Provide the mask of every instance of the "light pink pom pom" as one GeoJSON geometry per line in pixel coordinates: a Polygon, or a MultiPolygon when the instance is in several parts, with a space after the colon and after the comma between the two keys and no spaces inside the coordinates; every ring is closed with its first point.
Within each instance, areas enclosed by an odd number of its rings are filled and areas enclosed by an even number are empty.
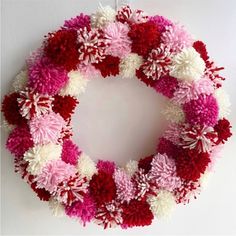
{"type": "Polygon", "coordinates": [[[49,113],[42,116],[33,118],[29,123],[30,130],[33,140],[35,144],[46,144],[50,142],[55,143],[56,143],[60,136],[62,129],[66,124],[64,120],[60,115],[53,112],[49,113]]]}

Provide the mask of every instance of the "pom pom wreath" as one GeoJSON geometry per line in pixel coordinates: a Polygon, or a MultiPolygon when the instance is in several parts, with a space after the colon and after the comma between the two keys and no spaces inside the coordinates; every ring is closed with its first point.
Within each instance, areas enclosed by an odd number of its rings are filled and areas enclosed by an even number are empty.
{"type": "Polygon", "coordinates": [[[73,97],[68,95],[66,96],[55,95],[53,98],[52,106],[52,110],[56,113],[57,113],[65,120],[69,120],[74,112],[75,109],[77,104],[80,103],[73,97]]]}
{"type": "Polygon", "coordinates": [[[52,212],[52,215],[58,217],[62,217],[66,214],[64,213],[65,211],[64,206],[53,197],[49,200],[49,207],[52,212]]]}
{"type": "Polygon", "coordinates": [[[43,115],[50,112],[51,110],[53,98],[48,96],[43,95],[39,95],[39,94],[32,91],[27,90],[25,91],[21,91],[18,99],[17,99],[20,110],[21,115],[27,119],[31,119],[33,117],[38,117],[41,115],[43,115]]]}
{"type": "Polygon", "coordinates": [[[134,174],[138,169],[138,162],[134,160],[131,160],[127,162],[125,166],[125,170],[130,176],[134,175],[134,174]]]}
{"type": "Polygon", "coordinates": [[[217,102],[215,98],[211,95],[207,96],[203,95],[200,95],[198,99],[194,100],[192,100],[188,103],[184,104],[183,109],[185,113],[186,120],[192,125],[200,125],[213,126],[216,124],[218,116],[219,111],[217,102]]]}
{"type": "Polygon", "coordinates": [[[128,202],[135,197],[135,187],[132,181],[131,182],[131,178],[124,170],[118,169],[117,169],[114,174],[114,177],[113,175],[116,184],[117,194],[117,199],[122,203],[124,202],[128,202]]]}
{"type": "Polygon", "coordinates": [[[69,139],[65,139],[62,146],[62,153],[61,158],[63,161],[72,165],[76,165],[77,163],[77,161],[81,152],[76,144],[75,144],[69,139]]]}
{"type": "Polygon", "coordinates": [[[68,80],[68,77],[66,71],[60,67],[56,66],[50,62],[47,58],[42,58],[38,60],[33,64],[34,65],[29,66],[29,72],[28,70],[29,80],[29,87],[40,94],[49,95],[55,95],[65,84],[68,80]]]}
{"type": "Polygon", "coordinates": [[[162,33],[168,29],[168,26],[173,26],[172,22],[168,19],[162,16],[156,15],[157,16],[153,16],[149,18],[149,21],[155,23],[159,32],[162,33]]]}
{"type": "Polygon", "coordinates": [[[157,81],[156,81],[154,85],[154,89],[159,93],[160,93],[165,96],[169,98],[171,98],[173,97],[176,90],[178,86],[178,82],[177,79],[168,75],[160,77],[157,81]]]}
{"type": "Polygon", "coordinates": [[[117,23],[110,23],[104,30],[104,35],[105,39],[109,45],[106,50],[106,53],[113,56],[122,58],[131,52],[131,41],[128,36],[129,28],[126,24],[123,24],[119,22],[115,22],[117,23]]]}
{"type": "Polygon", "coordinates": [[[63,96],[67,96],[68,95],[73,97],[78,98],[81,93],[85,92],[85,90],[87,86],[88,80],[82,76],[80,72],[78,71],[72,71],[68,73],[69,79],[65,85],[60,91],[59,94],[63,96]]]}
{"type": "Polygon", "coordinates": [[[20,111],[20,109],[17,100],[19,98],[19,94],[15,92],[5,96],[2,103],[2,111],[7,122],[11,125],[18,125],[26,123],[26,120],[21,116],[20,111]]]}
{"type": "Polygon", "coordinates": [[[216,143],[226,143],[224,142],[228,140],[228,138],[232,136],[232,134],[230,130],[231,126],[229,121],[227,119],[223,118],[224,119],[220,119],[216,125],[214,126],[214,130],[217,132],[218,136],[218,142],[216,143]]]}
{"type": "Polygon", "coordinates": [[[104,38],[103,32],[100,31],[102,30],[97,29],[87,30],[87,28],[82,28],[84,29],[79,29],[78,33],[78,37],[77,39],[79,46],[78,53],[79,51],[79,60],[85,64],[93,63],[97,63],[103,60],[104,59],[104,55],[106,48],[107,44],[104,38]]]}
{"type": "Polygon", "coordinates": [[[163,44],[159,44],[161,45],[156,49],[152,49],[152,50],[149,54],[147,59],[142,66],[143,73],[147,76],[147,78],[154,80],[157,80],[162,76],[169,73],[169,66],[171,63],[171,55],[168,47],[163,44]]]}
{"type": "Polygon", "coordinates": [[[46,144],[51,142],[56,143],[59,138],[61,134],[62,129],[66,124],[64,120],[60,115],[53,112],[49,113],[39,117],[34,117],[29,123],[30,130],[33,140],[35,144],[46,144]]]}
{"type": "Polygon", "coordinates": [[[78,30],[82,28],[85,28],[90,29],[90,16],[86,15],[82,13],[81,14],[75,17],[70,19],[71,20],[66,20],[63,27],[69,29],[74,30],[78,30]]]}
{"type": "Polygon", "coordinates": [[[161,35],[161,42],[169,46],[172,52],[180,52],[185,48],[191,47],[193,42],[193,41],[190,34],[188,34],[184,27],[178,24],[171,24],[173,25],[166,26],[165,30],[161,35]]]}
{"type": "Polygon", "coordinates": [[[42,188],[42,189],[37,188],[37,187],[35,182],[31,184],[31,187],[33,190],[37,195],[40,200],[45,201],[49,201],[50,197],[51,196],[49,192],[42,188]]]}
{"type": "Polygon", "coordinates": [[[115,163],[113,162],[108,161],[98,160],[97,165],[97,169],[100,171],[102,171],[112,175],[114,173],[115,169],[115,163]]]}
{"type": "Polygon", "coordinates": [[[95,222],[99,225],[101,225],[105,228],[103,229],[109,228],[113,228],[117,226],[117,225],[121,225],[122,221],[123,223],[122,214],[122,210],[120,207],[120,203],[113,201],[112,202],[101,205],[97,210],[95,217],[95,222]]]}
{"type": "Polygon", "coordinates": [[[33,147],[33,142],[29,129],[26,125],[22,126],[19,126],[13,129],[13,130],[9,135],[6,144],[7,149],[16,157],[19,158],[23,156],[25,152],[29,150],[29,148],[33,147]]]}
{"type": "Polygon", "coordinates": [[[60,183],[58,185],[56,190],[53,194],[58,201],[65,204],[65,205],[70,206],[75,202],[78,201],[82,201],[83,199],[83,197],[87,191],[88,183],[86,182],[86,178],[82,178],[78,173],[76,176],[70,176],[70,178],[64,180],[60,183]]]}
{"type": "Polygon", "coordinates": [[[28,82],[28,72],[26,70],[22,70],[19,74],[18,73],[14,80],[12,86],[15,92],[20,92],[18,91],[24,90],[28,82]]]}
{"type": "Polygon", "coordinates": [[[167,156],[166,154],[157,154],[153,159],[151,165],[150,176],[155,182],[158,187],[159,188],[170,191],[180,186],[181,182],[180,178],[176,176],[176,168],[175,161],[167,156]]]}
{"type": "Polygon", "coordinates": [[[162,113],[164,114],[166,119],[174,123],[183,123],[185,119],[185,115],[181,107],[170,102],[163,111],[162,113]]]}
{"type": "Polygon", "coordinates": [[[123,78],[131,78],[135,77],[136,73],[136,70],[142,65],[143,61],[142,57],[135,53],[131,53],[126,56],[127,57],[122,58],[119,66],[120,74],[123,78]]]}
{"type": "Polygon", "coordinates": [[[113,178],[112,175],[105,173],[107,172],[99,171],[98,174],[94,174],[92,177],[92,178],[89,183],[89,189],[91,194],[96,202],[98,206],[100,206],[104,203],[107,203],[115,199],[116,195],[116,186],[113,178]]]}
{"type": "Polygon", "coordinates": [[[186,48],[184,49],[173,57],[172,61],[172,65],[170,68],[170,75],[177,78],[177,79],[189,81],[196,80],[200,79],[202,75],[203,76],[205,68],[205,63],[200,56],[196,51],[194,48],[190,47],[191,48],[186,48]]]}
{"type": "Polygon", "coordinates": [[[103,61],[96,64],[94,64],[95,68],[99,70],[104,78],[112,75],[113,76],[118,75],[119,73],[119,67],[120,59],[118,57],[114,57],[110,55],[108,55],[102,60],[103,61]]]}
{"type": "Polygon", "coordinates": [[[37,188],[44,188],[51,193],[53,193],[57,190],[58,184],[65,180],[70,178],[70,177],[75,175],[76,172],[74,167],[71,165],[64,162],[60,160],[55,160],[49,162],[43,167],[41,172],[36,176],[35,180],[37,183],[37,188]]]}
{"type": "Polygon", "coordinates": [[[67,205],[65,210],[67,215],[74,218],[79,219],[83,225],[84,227],[88,221],[89,222],[94,218],[96,211],[96,206],[94,201],[90,195],[89,194],[85,194],[83,201],[78,201],[71,204],[73,205],[69,206],[68,207],[67,205]]]}
{"type": "Polygon", "coordinates": [[[52,144],[46,144],[48,145],[39,146],[41,145],[35,146],[33,147],[26,152],[24,154],[24,159],[27,163],[28,161],[27,171],[31,173],[32,175],[36,175],[40,173],[42,169],[49,161],[54,160],[60,159],[62,148],[60,145],[52,144]]]}
{"type": "Polygon", "coordinates": [[[85,177],[89,180],[91,179],[93,175],[97,173],[97,170],[96,165],[92,159],[89,156],[82,152],[79,157],[77,167],[78,171],[81,175],[85,177]]]}
{"type": "Polygon", "coordinates": [[[147,200],[150,205],[150,208],[152,212],[158,219],[167,218],[172,212],[176,205],[175,197],[171,192],[164,190],[160,190],[157,194],[156,196],[149,196],[147,200]]]}
{"type": "Polygon", "coordinates": [[[94,28],[98,28],[103,27],[110,23],[115,21],[116,13],[114,9],[109,6],[104,6],[106,7],[100,6],[97,12],[91,15],[91,23],[94,28]]]}
{"type": "Polygon", "coordinates": [[[145,174],[146,174],[150,171],[151,167],[151,163],[153,159],[154,155],[149,155],[151,156],[148,156],[139,160],[138,164],[138,168],[141,169],[143,169],[145,174]]]}
{"type": "Polygon", "coordinates": [[[131,48],[132,52],[136,53],[141,56],[147,56],[150,51],[154,48],[157,48],[160,40],[160,33],[158,32],[156,24],[152,22],[145,22],[147,23],[143,23],[131,25],[130,31],[129,31],[128,35],[130,38],[132,42],[131,48]]]}
{"type": "Polygon", "coordinates": [[[152,212],[150,211],[150,207],[148,203],[145,201],[131,200],[128,204],[124,204],[123,209],[122,217],[123,219],[123,226],[124,228],[128,227],[141,226],[146,226],[151,224],[154,217],[153,216],[152,212]]]}
{"type": "Polygon", "coordinates": [[[44,50],[45,54],[55,65],[63,67],[65,70],[69,71],[73,69],[76,69],[76,67],[79,61],[79,56],[77,40],[77,31],[75,30],[70,30],[62,29],[53,33],[49,33],[47,40],[45,41],[45,45],[44,50]]]}

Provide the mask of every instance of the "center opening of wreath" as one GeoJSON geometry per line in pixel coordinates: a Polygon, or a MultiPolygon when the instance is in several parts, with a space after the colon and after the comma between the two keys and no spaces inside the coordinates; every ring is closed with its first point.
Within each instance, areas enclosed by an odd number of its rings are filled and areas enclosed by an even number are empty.
{"type": "Polygon", "coordinates": [[[72,119],[72,123],[74,135],[73,139],[78,144],[80,149],[88,155],[95,161],[99,159],[113,161],[122,166],[126,164],[129,160],[137,160],[155,153],[158,141],[168,124],[162,112],[167,103],[166,98],[159,94],[153,89],[148,87],[136,78],[130,79],[122,79],[118,77],[112,77],[104,79],[90,79],[85,93],[80,96],[79,104],[72,119]]]}

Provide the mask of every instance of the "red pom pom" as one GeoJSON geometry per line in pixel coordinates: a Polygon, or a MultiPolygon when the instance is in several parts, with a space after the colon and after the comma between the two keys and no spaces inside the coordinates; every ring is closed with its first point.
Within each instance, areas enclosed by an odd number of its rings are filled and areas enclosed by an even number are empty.
{"type": "Polygon", "coordinates": [[[187,151],[183,151],[177,156],[179,157],[175,158],[176,164],[177,175],[183,179],[190,181],[197,181],[200,177],[205,171],[207,167],[210,162],[210,158],[208,153],[199,153],[196,151],[189,151],[185,150],[187,151]]]}
{"type": "Polygon", "coordinates": [[[108,76],[114,75],[113,76],[120,74],[119,73],[119,67],[120,59],[118,57],[114,57],[110,55],[107,55],[101,62],[93,64],[96,69],[100,70],[101,73],[104,78],[108,76]]]}
{"type": "Polygon", "coordinates": [[[123,208],[123,212],[122,216],[123,220],[123,226],[126,227],[142,226],[146,226],[151,224],[154,217],[151,211],[150,212],[150,207],[148,203],[146,201],[142,201],[134,200],[134,199],[130,201],[129,204],[124,204],[123,208]]]}
{"type": "Polygon", "coordinates": [[[43,188],[36,188],[36,182],[35,182],[31,184],[31,187],[33,190],[37,195],[41,201],[49,201],[49,200],[51,196],[51,195],[48,191],[43,188]]]}
{"type": "Polygon", "coordinates": [[[99,171],[98,174],[93,175],[92,179],[90,181],[89,186],[91,194],[96,202],[98,206],[100,206],[104,203],[112,201],[115,198],[116,194],[116,187],[113,177],[112,179],[112,175],[102,171],[99,171]]]}
{"type": "Polygon", "coordinates": [[[54,100],[52,104],[53,106],[52,108],[55,113],[59,113],[65,120],[69,119],[74,112],[74,108],[75,109],[77,104],[79,103],[75,98],[68,95],[69,96],[65,96],[55,95],[54,98],[54,100]]]}
{"type": "Polygon", "coordinates": [[[153,159],[154,155],[149,155],[151,156],[148,156],[139,160],[138,167],[138,168],[143,169],[146,174],[150,171],[151,167],[151,163],[153,159]]]}
{"type": "Polygon", "coordinates": [[[17,93],[12,93],[10,94],[5,96],[2,105],[2,111],[7,122],[12,125],[18,125],[26,123],[26,119],[22,117],[19,111],[20,109],[18,105],[17,99],[19,98],[19,94],[17,93]]]}
{"type": "Polygon", "coordinates": [[[148,86],[154,87],[154,86],[156,82],[156,81],[149,78],[143,73],[143,69],[141,65],[140,69],[136,70],[136,74],[137,78],[143,82],[148,86]]]}
{"type": "Polygon", "coordinates": [[[157,47],[160,41],[160,34],[158,31],[156,24],[152,22],[147,22],[145,23],[135,24],[131,25],[131,28],[128,34],[132,41],[132,52],[136,53],[142,56],[147,56],[150,51],[154,48],[158,48],[157,47]]]}
{"type": "Polygon", "coordinates": [[[227,119],[223,118],[224,119],[219,120],[217,124],[215,125],[214,130],[217,132],[218,136],[218,142],[216,143],[220,144],[218,143],[223,143],[228,140],[229,136],[230,138],[232,134],[230,130],[231,126],[229,121],[227,119]]]}
{"type": "Polygon", "coordinates": [[[58,31],[53,33],[50,33],[46,42],[45,43],[44,51],[48,58],[50,58],[53,63],[64,68],[68,71],[73,70],[71,69],[76,69],[76,65],[77,65],[79,61],[79,57],[77,39],[77,32],[74,30],[68,30],[62,29],[58,31]]]}
{"type": "Polygon", "coordinates": [[[201,57],[205,62],[208,61],[209,58],[208,53],[206,49],[206,45],[201,41],[195,41],[193,44],[194,49],[199,53],[201,57]]]}

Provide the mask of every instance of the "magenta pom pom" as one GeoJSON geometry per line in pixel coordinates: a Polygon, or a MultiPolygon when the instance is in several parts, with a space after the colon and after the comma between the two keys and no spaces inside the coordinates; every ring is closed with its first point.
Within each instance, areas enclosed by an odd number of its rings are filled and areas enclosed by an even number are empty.
{"type": "Polygon", "coordinates": [[[149,18],[149,22],[150,21],[156,24],[157,26],[158,31],[161,33],[165,31],[167,26],[171,26],[172,24],[172,22],[168,19],[162,16],[156,15],[157,16],[153,16],[149,18]]]}
{"type": "Polygon", "coordinates": [[[113,162],[108,161],[98,160],[97,164],[97,168],[101,171],[103,171],[107,173],[112,175],[114,173],[115,167],[115,163],[113,162]]]}
{"type": "Polygon", "coordinates": [[[90,27],[90,16],[86,15],[82,13],[81,14],[75,17],[70,19],[71,20],[66,20],[64,24],[64,27],[70,29],[77,30],[81,28],[84,28],[85,27],[89,29],[90,27]]]}

